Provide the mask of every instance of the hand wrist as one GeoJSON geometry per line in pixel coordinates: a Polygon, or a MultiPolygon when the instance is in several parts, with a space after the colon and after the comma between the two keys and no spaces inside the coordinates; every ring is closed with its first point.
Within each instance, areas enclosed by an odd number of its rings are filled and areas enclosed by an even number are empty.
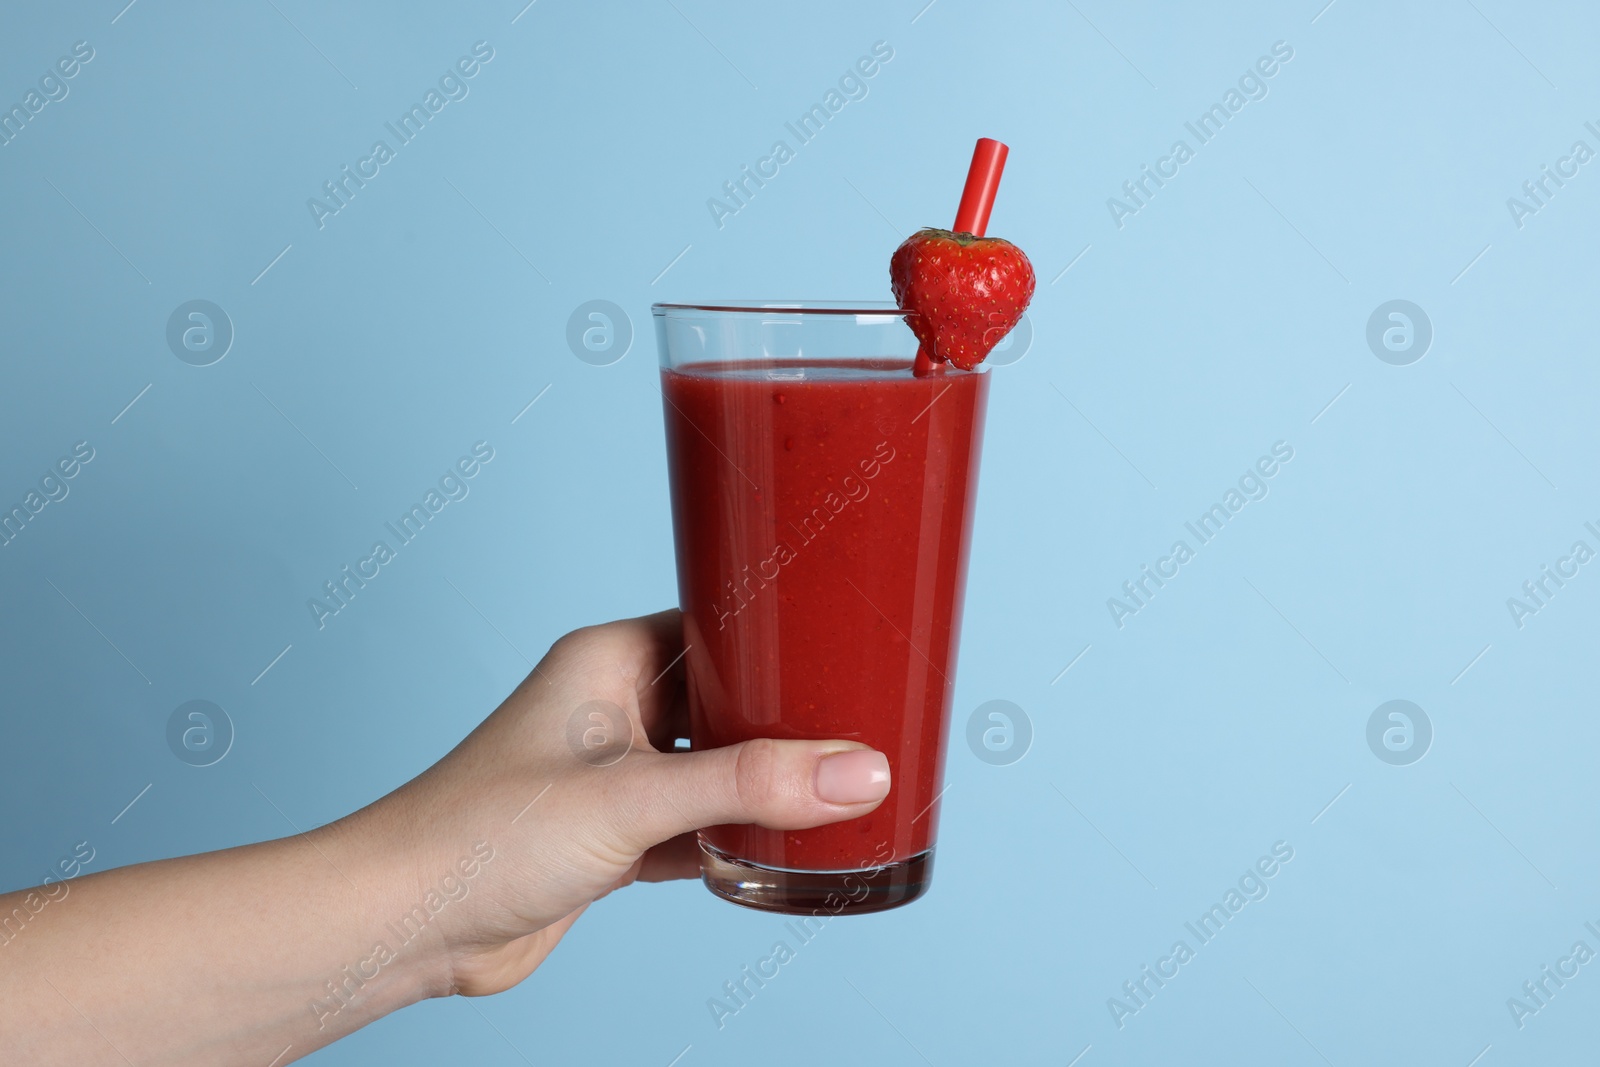
{"type": "Polygon", "coordinates": [[[398,813],[382,801],[314,832],[322,839],[314,842],[353,884],[354,904],[349,915],[351,934],[360,951],[322,985],[323,996],[342,1001],[351,993],[383,1014],[424,999],[451,995],[454,991],[448,942],[427,908],[426,887],[432,862],[416,826],[403,824],[398,813]]]}

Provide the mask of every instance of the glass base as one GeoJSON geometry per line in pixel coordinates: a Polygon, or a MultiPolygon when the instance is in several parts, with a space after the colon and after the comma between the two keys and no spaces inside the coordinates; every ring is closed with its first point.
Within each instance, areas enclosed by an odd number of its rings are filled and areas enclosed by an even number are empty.
{"type": "Polygon", "coordinates": [[[875,868],[829,872],[797,871],[761,866],[728,855],[700,840],[702,879],[711,892],[733,903],[768,912],[799,915],[866,914],[903,906],[925,894],[931,882],[933,852],[931,848],[906,860],[875,868]]]}

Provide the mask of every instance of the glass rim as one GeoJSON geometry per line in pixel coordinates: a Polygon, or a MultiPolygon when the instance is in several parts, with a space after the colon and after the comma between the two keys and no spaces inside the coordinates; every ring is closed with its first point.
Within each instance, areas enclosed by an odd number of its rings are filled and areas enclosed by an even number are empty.
{"type": "Polygon", "coordinates": [[[665,317],[677,313],[707,313],[789,315],[873,316],[909,316],[917,313],[900,307],[893,301],[837,301],[827,300],[805,301],[747,301],[732,300],[713,303],[656,302],[651,305],[652,314],[657,317],[665,317]]]}

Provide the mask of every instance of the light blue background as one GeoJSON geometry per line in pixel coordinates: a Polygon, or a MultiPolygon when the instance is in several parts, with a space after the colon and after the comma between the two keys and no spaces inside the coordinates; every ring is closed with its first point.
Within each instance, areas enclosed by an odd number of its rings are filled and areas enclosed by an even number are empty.
{"type": "MultiPolygon", "coordinates": [[[[1417,4],[936,3],[490,2],[431,5],[100,1],[8,6],[0,16],[0,101],[15,102],[78,39],[96,56],[1,154],[0,501],[8,507],[81,438],[97,456],[0,556],[4,658],[1,888],[29,885],[80,839],[94,843],[96,869],[282,835],[348,813],[429,765],[490,711],[560,633],[675,601],[650,301],[735,297],[885,298],[888,254],[916,226],[949,224],[974,137],[1007,140],[1012,158],[990,229],[1027,249],[1040,275],[1031,351],[995,375],[935,889],[912,908],[831,925],[719,1032],[705,1002],[781,935],[781,920],[723,905],[694,883],[629,890],[597,905],[533,979],[496,999],[422,1004],[311,1058],[312,1063],[998,1063],[1527,1064],[1566,1061],[1595,1046],[1600,964],[1588,966],[1520,1030],[1505,1003],[1600,919],[1594,696],[1600,565],[1590,564],[1519,630],[1505,602],[1600,519],[1592,325],[1600,163],[1590,163],[1519,229],[1505,202],[1600,120],[1595,13],[1573,3],[1539,14],[1505,0],[1417,4]],[[347,609],[318,631],[304,604],[479,439],[497,458],[347,609]],[[305,205],[479,39],[496,52],[469,87],[320,231],[305,205]],[[1118,629],[1105,603],[1280,439],[1295,457],[1140,613],[1118,629]],[[1295,850],[1269,887],[1120,1030],[1106,1005],[1278,840],[1295,850]],[[895,56],[790,164],[719,230],[705,204],[881,39],[895,56]],[[1295,54],[1226,128],[1119,230],[1105,205],[1280,39],[1295,54]],[[166,718],[191,698],[225,707],[238,732],[225,760],[197,770],[168,751],[166,718]],[[1035,729],[1031,752],[1009,767],[981,763],[963,742],[968,713],[991,698],[1019,703],[1035,729]],[[195,297],[223,306],[237,333],[226,359],[196,369],[166,347],[167,316],[195,297]],[[1436,733],[1426,758],[1406,767],[1381,763],[1364,739],[1371,711],[1397,697],[1422,706],[1436,733]],[[568,350],[567,317],[592,298],[628,308],[635,336],[625,359],[597,368],[568,350]],[[1396,297],[1424,308],[1435,338],[1420,362],[1393,367],[1366,346],[1368,315],[1396,297]]],[[[215,966],[249,966],[218,943],[215,966]]]]}

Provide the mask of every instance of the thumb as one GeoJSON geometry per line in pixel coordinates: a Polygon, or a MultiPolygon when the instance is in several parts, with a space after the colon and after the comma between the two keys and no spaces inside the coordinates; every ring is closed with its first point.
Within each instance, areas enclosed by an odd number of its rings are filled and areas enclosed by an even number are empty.
{"type": "Polygon", "coordinates": [[[875,809],[891,789],[889,762],[883,754],[853,741],[755,739],[727,747],[692,753],[656,754],[633,761],[620,791],[625,816],[617,830],[637,852],[684,833],[711,825],[755,823],[770,829],[803,829],[862,816],[875,809]]]}

